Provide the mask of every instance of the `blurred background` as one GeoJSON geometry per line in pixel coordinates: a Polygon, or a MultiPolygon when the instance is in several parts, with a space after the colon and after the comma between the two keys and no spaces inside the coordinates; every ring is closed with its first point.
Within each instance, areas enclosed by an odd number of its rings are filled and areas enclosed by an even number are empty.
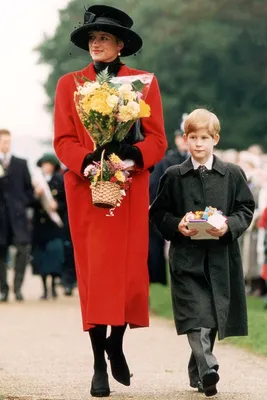
{"type": "MultiPolygon", "coordinates": [[[[262,328],[262,337],[266,338],[266,319],[267,297],[263,308],[262,299],[267,293],[267,271],[264,278],[261,273],[267,251],[267,242],[264,238],[267,227],[267,50],[267,0],[129,0],[121,1],[111,0],[86,2],[79,0],[49,0],[43,1],[29,0],[8,2],[3,0],[5,4],[0,13],[1,62],[0,129],[8,129],[12,134],[12,153],[27,160],[31,171],[43,152],[52,152],[54,95],[57,81],[64,74],[84,67],[91,61],[87,53],[71,45],[68,34],[83,21],[84,6],[103,3],[120,8],[131,15],[134,21],[133,29],[141,35],[145,44],[141,52],[125,60],[128,66],[156,73],[159,82],[164,106],[165,126],[169,144],[168,162],[175,159],[177,151],[188,156],[180,141],[182,116],[197,107],[206,107],[217,115],[221,122],[221,140],[216,151],[224,160],[238,163],[245,171],[257,205],[254,221],[246,235],[240,240],[248,295],[254,298],[249,300],[251,327],[256,327],[265,312],[265,324],[262,328]],[[255,309],[260,310],[261,317],[254,321],[255,309]]],[[[164,288],[155,286],[151,290],[151,306],[160,314],[170,316],[171,310],[167,275],[165,258],[163,258],[162,281],[156,278],[155,282],[163,283],[164,288]]],[[[255,329],[255,336],[259,335],[259,328],[255,329]]],[[[267,355],[266,343],[264,338],[264,350],[267,355]]]]}
{"type": "MultiPolygon", "coordinates": [[[[267,26],[266,22],[267,4],[264,0],[196,0],[167,0],[163,2],[158,0],[127,0],[123,2],[114,0],[105,0],[106,5],[120,6],[133,17],[135,30],[142,36],[144,43],[142,52],[126,60],[128,65],[155,72],[159,81],[163,99],[166,129],[171,148],[173,131],[179,128],[182,114],[190,112],[195,107],[204,106],[215,112],[222,122],[221,148],[245,149],[256,142],[267,151],[267,26]]],[[[14,151],[21,155],[29,154],[30,160],[43,151],[39,149],[51,140],[53,128],[53,119],[52,114],[55,88],[58,78],[65,73],[84,67],[90,60],[87,53],[74,47],[69,43],[69,32],[82,21],[84,5],[100,4],[104,1],[91,1],[87,4],[80,0],[47,0],[43,2],[32,0],[6,2],[0,16],[1,58],[0,70],[1,72],[0,125],[12,131],[14,151]]]]}

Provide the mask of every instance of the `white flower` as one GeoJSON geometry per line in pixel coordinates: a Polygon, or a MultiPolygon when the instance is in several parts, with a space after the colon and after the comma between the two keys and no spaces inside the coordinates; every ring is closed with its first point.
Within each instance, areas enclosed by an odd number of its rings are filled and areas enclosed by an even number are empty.
{"type": "Polygon", "coordinates": [[[94,83],[89,82],[85,82],[85,84],[83,86],[79,87],[79,93],[83,95],[92,94],[96,89],[100,87],[100,84],[97,82],[92,82],[94,83]]]}
{"type": "Polygon", "coordinates": [[[113,108],[117,106],[119,99],[119,97],[115,95],[109,95],[107,98],[107,103],[109,107],[113,108]]]}
{"type": "Polygon", "coordinates": [[[132,89],[132,85],[130,84],[124,84],[120,86],[118,90],[119,94],[119,96],[123,98],[124,100],[131,101],[135,100],[137,95],[136,94],[132,89]]]}
{"type": "Polygon", "coordinates": [[[140,107],[139,103],[138,103],[134,101],[129,101],[127,105],[127,108],[130,109],[131,109],[132,113],[137,115],[136,116],[137,118],[140,111],[140,107]]]}
{"type": "Polygon", "coordinates": [[[120,95],[123,95],[132,91],[132,85],[128,83],[124,84],[122,84],[119,88],[118,90],[120,95]]]}
{"type": "Polygon", "coordinates": [[[122,122],[126,122],[130,121],[135,120],[139,117],[140,109],[140,105],[134,101],[130,101],[127,105],[124,105],[119,108],[119,111],[118,120],[122,122]]]}

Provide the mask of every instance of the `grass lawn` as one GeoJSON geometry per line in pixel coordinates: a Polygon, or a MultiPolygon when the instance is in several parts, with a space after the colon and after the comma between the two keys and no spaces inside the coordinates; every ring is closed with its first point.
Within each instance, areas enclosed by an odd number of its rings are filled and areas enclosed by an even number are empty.
{"type": "MultiPolygon", "coordinates": [[[[254,297],[247,297],[248,308],[249,336],[245,337],[238,337],[228,338],[221,342],[230,343],[242,347],[259,354],[267,356],[267,310],[263,310],[263,299],[254,297]]],[[[150,303],[151,311],[158,315],[169,319],[173,319],[172,308],[170,294],[170,288],[156,284],[152,284],[150,290],[150,303]]]]}

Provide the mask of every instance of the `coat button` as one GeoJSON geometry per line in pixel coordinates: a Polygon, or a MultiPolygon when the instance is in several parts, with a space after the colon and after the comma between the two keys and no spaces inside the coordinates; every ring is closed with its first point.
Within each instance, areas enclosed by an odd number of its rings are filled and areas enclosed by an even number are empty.
{"type": "Polygon", "coordinates": [[[40,221],[41,223],[45,223],[45,218],[41,218],[40,221]]]}

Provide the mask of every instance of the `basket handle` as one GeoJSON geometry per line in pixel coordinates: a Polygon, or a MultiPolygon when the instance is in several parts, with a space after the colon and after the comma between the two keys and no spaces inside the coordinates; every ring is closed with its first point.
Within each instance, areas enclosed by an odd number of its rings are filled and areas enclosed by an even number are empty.
{"type": "Polygon", "coordinates": [[[102,181],[103,179],[103,165],[104,157],[105,149],[104,149],[101,154],[101,165],[100,163],[101,170],[101,175],[100,176],[102,181]]]}

